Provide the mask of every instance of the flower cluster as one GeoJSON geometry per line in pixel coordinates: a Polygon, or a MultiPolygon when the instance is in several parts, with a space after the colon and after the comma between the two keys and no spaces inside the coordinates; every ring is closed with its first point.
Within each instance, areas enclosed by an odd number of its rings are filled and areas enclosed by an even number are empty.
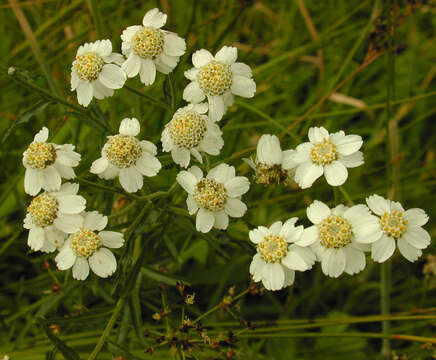
{"type": "MultiPolygon", "coordinates": [[[[401,204],[373,195],[366,199],[366,204],[348,206],[340,204],[331,208],[317,199],[307,208],[307,218],[313,225],[305,228],[294,218],[249,230],[248,237],[257,250],[249,269],[254,281],[261,282],[267,290],[279,290],[294,283],[295,273],[310,270],[318,260],[324,274],[335,278],[345,273],[352,275],[362,271],[366,264],[365,252],[370,252],[373,261],[384,262],[392,256],[397,244],[401,254],[409,261],[415,261],[430,243],[430,236],[422,227],[429,219],[422,209],[404,210],[401,204]]],[[[183,99],[188,103],[174,112],[171,119],[163,128],[161,136],[162,150],[170,153],[174,163],[187,170],[180,170],[175,180],[187,193],[186,204],[189,215],[196,215],[195,225],[198,232],[207,233],[213,229],[227,230],[230,218],[242,218],[248,209],[242,198],[251,188],[248,177],[237,175],[234,166],[222,163],[209,169],[209,155],[218,156],[225,145],[219,123],[236,96],[252,98],[257,90],[250,66],[237,61],[237,47],[224,46],[213,56],[206,48],[195,51],[192,56],[193,67],[183,73],[190,82],[183,91],[183,99]],[[189,167],[191,160],[198,162],[203,169],[196,165],[189,167]],[[205,156],[207,166],[202,165],[205,156]]],[[[78,195],[79,185],[69,182],[62,183],[62,179],[72,180],[76,177],[73,168],[79,164],[80,156],[71,144],[59,145],[47,142],[49,129],[43,127],[23,154],[23,163],[26,169],[24,185],[26,193],[35,196],[28,207],[23,227],[29,229],[28,244],[33,251],[53,252],[59,250],[55,260],[60,271],[72,268],[72,276],[79,280],[87,279],[90,269],[100,277],[110,276],[116,271],[117,261],[109,248],[121,248],[124,243],[123,233],[105,230],[109,219],[95,211],[85,211],[86,199],[78,195]]],[[[157,9],[152,9],[145,14],[141,25],[130,26],[121,33],[121,54],[112,52],[111,40],[100,40],[80,46],[71,69],[71,89],[76,92],[79,105],[88,106],[93,98],[100,99],[113,95],[115,89],[122,89],[127,79],[138,75],[143,84],[149,86],[155,82],[157,72],[168,74],[175,69],[186,50],[186,41],[174,33],[162,29],[168,17],[157,9]]],[[[358,135],[347,135],[342,131],[331,133],[323,127],[311,127],[308,132],[309,141],[284,151],[277,136],[266,133],[259,138],[255,157],[245,160],[254,171],[255,181],[265,186],[294,183],[302,189],[310,188],[323,174],[328,185],[341,186],[347,181],[348,169],[363,165],[362,138],[358,135]]],[[[105,180],[118,179],[121,186],[128,194],[142,190],[144,178],[156,176],[163,167],[157,157],[158,149],[152,142],[140,139],[141,126],[137,118],[126,118],[121,121],[118,134],[109,135],[101,151],[101,157],[93,161],[90,172],[105,180]]]]}

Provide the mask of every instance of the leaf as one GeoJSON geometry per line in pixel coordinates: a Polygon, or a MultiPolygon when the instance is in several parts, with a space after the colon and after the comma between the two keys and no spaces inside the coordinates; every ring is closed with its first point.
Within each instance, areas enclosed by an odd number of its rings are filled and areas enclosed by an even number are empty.
{"type": "Polygon", "coordinates": [[[176,286],[179,281],[183,281],[186,285],[190,285],[189,282],[184,279],[180,278],[172,277],[162,273],[156,271],[148,267],[143,267],[142,270],[142,274],[147,277],[158,282],[161,282],[171,286],[176,286]]]}
{"type": "Polygon", "coordinates": [[[46,322],[46,321],[42,319],[42,318],[38,321],[49,339],[62,354],[65,358],[67,360],[80,360],[79,354],[73,349],[66,345],[66,343],[59,338],[51,331],[46,322]]]}
{"type": "Polygon", "coordinates": [[[135,356],[129,352],[119,345],[108,340],[106,343],[106,346],[109,352],[110,352],[115,356],[119,356],[127,360],[144,360],[144,358],[142,358],[135,356]]]}

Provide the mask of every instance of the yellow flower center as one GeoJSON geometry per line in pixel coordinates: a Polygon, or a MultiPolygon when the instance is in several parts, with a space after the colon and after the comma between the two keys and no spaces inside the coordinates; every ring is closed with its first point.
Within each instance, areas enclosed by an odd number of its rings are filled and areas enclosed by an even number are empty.
{"type": "Polygon", "coordinates": [[[175,145],[183,148],[190,149],[196,147],[204,137],[207,129],[204,117],[193,110],[187,110],[179,109],[174,115],[171,121],[168,125],[171,137],[175,145]]]}
{"type": "Polygon", "coordinates": [[[164,36],[162,31],[158,29],[151,27],[143,27],[142,29],[137,31],[134,36],[132,41],[133,43],[133,50],[135,54],[142,58],[147,59],[154,59],[158,56],[163,52],[164,42],[164,36]]]}
{"type": "Polygon", "coordinates": [[[351,224],[347,220],[340,216],[335,215],[331,215],[320,223],[318,230],[321,245],[328,248],[333,248],[338,249],[342,248],[351,243],[353,234],[351,224]]]}
{"type": "Polygon", "coordinates": [[[311,151],[310,155],[313,162],[318,165],[325,165],[329,164],[338,158],[338,154],[337,150],[336,145],[324,138],[322,142],[315,143],[311,151]]]}
{"type": "Polygon", "coordinates": [[[288,178],[288,172],[283,169],[281,165],[278,164],[270,166],[256,161],[255,166],[255,170],[256,182],[267,185],[272,184],[278,184],[284,181],[288,178]]]}
{"type": "Polygon", "coordinates": [[[34,224],[41,227],[45,227],[51,225],[57,217],[58,206],[59,206],[57,199],[53,196],[46,193],[43,193],[33,199],[27,209],[31,217],[34,224]]]}
{"type": "Polygon", "coordinates": [[[49,166],[55,163],[57,155],[56,154],[56,150],[54,144],[50,143],[41,142],[33,141],[29,146],[24,153],[24,156],[27,164],[34,169],[44,169],[49,166]]]}
{"type": "Polygon", "coordinates": [[[104,65],[104,61],[101,56],[93,52],[90,52],[77,56],[75,62],[74,60],[73,66],[78,76],[81,80],[90,82],[96,80],[102,70],[104,65]]]}
{"type": "Polygon", "coordinates": [[[197,80],[201,89],[206,95],[211,96],[222,95],[228,90],[229,90],[232,84],[232,72],[230,66],[215,60],[213,60],[206,65],[201,68],[197,75],[197,80]]]}
{"type": "Polygon", "coordinates": [[[136,161],[141,157],[142,153],[142,148],[139,140],[134,136],[118,134],[114,136],[109,136],[109,139],[104,147],[103,151],[110,163],[120,168],[127,168],[136,164],[136,161]]]}
{"type": "Polygon", "coordinates": [[[194,198],[198,205],[210,211],[215,212],[222,210],[227,200],[227,196],[226,191],[223,185],[217,182],[213,179],[205,178],[198,182],[197,186],[197,190],[195,194],[194,193],[194,198]]]}
{"type": "Polygon", "coordinates": [[[89,229],[82,229],[71,235],[71,247],[76,256],[88,257],[94,254],[103,244],[102,238],[97,234],[93,231],[89,229]]]}
{"type": "Polygon", "coordinates": [[[403,235],[406,230],[408,222],[403,216],[403,213],[396,210],[393,210],[391,213],[385,212],[380,220],[382,230],[389,236],[398,239],[403,235]]]}
{"type": "Polygon", "coordinates": [[[287,253],[287,249],[288,245],[286,241],[280,236],[274,234],[270,234],[263,239],[257,246],[257,250],[261,257],[265,262],[272,263],[279,262],[287,253]]]}

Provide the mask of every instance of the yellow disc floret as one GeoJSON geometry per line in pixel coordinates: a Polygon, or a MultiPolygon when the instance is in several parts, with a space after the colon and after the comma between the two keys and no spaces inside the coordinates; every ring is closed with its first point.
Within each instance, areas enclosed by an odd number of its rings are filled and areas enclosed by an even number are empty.
{"type": "Polygon", "coordinates": [[[161,30],[151,27],[143,27],[142,29],[137,31],[133,37],[132,44],[133,42],[133,52],[140,57],[144,59],[154,59],[158,56],[163,52],[164,42],[164,36],[161,30]]]}
{"type": "Polygon", "coordinates": [[[389,236],[398,239],[403,235],[406,230],[408,222],[403,216],[403,212],[398,211],[394,209],[391,213],[385,212],[380,220],[382,230],[389,236]]]}
{"type": "Polygon", "coordinates": [[[214,60],[205,65],[201,68],[197,75],[197,80],[201,89],[206,95],[211,96],[222,95],[228,90],[229,90],[232,84],[232,72],[230,66],[221,62],[214,60]]]}
{"type": "Polygon", "coordinates": [[[70,236],[71,242],[71,247],[76,256],[88,257],[94,254],[103,244],[102,238],[92,230],[83,228],[70,236]]]}
{"type": "Polygon", "coordinates": [[[338,158],[338,154],[336,145],[324,138],[323,141],[315,143],[310,153],[311,158],[314,163],[318,165],[325,165],[329,164],[338,158]]]}
{"type": "Polygon", "coordinates": [[[45,227],[51,225],[57,217],[58,206],[59,206],[57,199],[53,196],[47,193],[43,193],[33,199],[27,209],[31,217],[34,224],[41,227],[45,227]]]}
{"type": "Polygon", "coordinates": [[[109,139],[104,147],[103,152],[111,164],[115,165],[119,168],[127,168],[136,164],[136,161],[141,157],[142,153],[142,148],[140,143],[138,139],[133,136],[127,135],[118,134],[118,135],[108,137],[109,139]]]}
{"type": "Polygon", "coordinates": [[[49,166],[55,163],[56,159],[56,150],[54,144],[50,143],[41,142],[33,141],[29,146],[24,153],[24,158],[27,164],[34,169],[44,169],[49,166]]]}
{"type": "Polygon", "coordinates": [[[263,239],[257,246],[257,250],[261,257],[265,262],[272,263],[279,262],[287,253],[287,248],[288,244],[282,237],[274,234],[270,234],[263,239]]]}
{"type": "Polygon", "coordinates": [[[179,109],[174,115],[168,126],[171,137],[176,146],[188,149],[198,146],[201,140],[203,139],[207,129],[205,117],[194,110],[189,110],[179,109]]]}
{"type": "Polygon", "coordinates": [[[330,215],[320,223],[318,230],[321,245],[327,248],[331,248],[338,249],[342,248],[351,243],[353,234],[351,224],[347,220],[340,216],[334,215],[330,215]]]}
{"type": "Polygon", "coordinates": [[[219,211],[223,209],[226,203],[227,199],[227,194],[225,189],[223,185],[217,182],[213,179],[205,178],[198,182],[196,191],[194,195],[194,198],[198,205],[210,211],[215,212],[219,211]]]}
{"type": "Polygon", "coordinates": [[[90,82],[96,80],[102,70],[104,65],[104,61],[101,56],[94,52],[90,52],[77,56],[75,61],[73,62],[73,66],[78,76],[81,80],[90,82]]]}

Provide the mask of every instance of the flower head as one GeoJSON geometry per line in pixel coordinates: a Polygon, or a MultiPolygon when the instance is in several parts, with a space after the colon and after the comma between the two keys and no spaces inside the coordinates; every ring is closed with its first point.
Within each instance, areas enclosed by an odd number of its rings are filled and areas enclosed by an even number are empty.
{"type": "Polygon", "coordinates": [[[24,222],[24,228],[29,229],[28,244],[31,249],[35,251],[51,252],[63,245],[65,239],[68,234],[77,231],[83,223],[83,218],[79,215],[85,208],[86,200],[81,196],[77,194],[79,188],[79,184],[64,183],[58,192],[46,192],[42,193],[33,199],[27,208],[27,213],[24,222]]]}
{"type": "Polygon", "coordinates": [[[164,74],[170,73],[176,66],[181,56],[185,53],[186,47],[185,40],[181,38],[176,34],[168,31],[162,30],[161,27],[166,24],[167,16],[155,8],[146,13],[143,19],[143,25],[130,26],[124,30],[121,36],[122,42],[122,52],[128,59],[122,64],[122,68],[126,73],[128,77],[133,77],[139,74],[141,82],[146,85],[150,85],[154,83],[156,74],[156,70],[164,74]]]}
{"type": "Polygon", "coordinates": [[[250,273],[256,282],[261,281],[267,290],[278,290],[293,284],[295,276],[295,271],[305,271],[311,269],[317,258],[310,247],[299,246],[295,243],[300,239],[303,232],[303,226],[295,226],[298,218],[291,218],[283,224],[279,221],[274,223],[268,228],[261,226],[249,232],[249,238],[256,246],[257,252],[254,256],[250,266],[250,273]]]}
{"type": "Polygon", "coordinates": [[[248,98],[253,97],[256,90],[256,85],[252,77],[252,72],[249,66],[240,62],[236,62],[237,56],[237,48],[224,46],[214,57],[209,51],[202,49],[195,52],[192,56],[192,60],[194,67],[185,72],[185,77],[192,81],[184,90],[183,97],[187,102],[196,103],[202,102],[207,96],[209,105],[209,115],[212,121],[219,121],[223,116],[227,107],[233,103],[235,94],[236,95],[248,98]]]}
{"type": "Polygon", "coordinates": [[[408,260],[412,262],[416,261],[422,254],[422,250],[429,246],[431,239],[430,234],[421,227],[427,223],[429,218],[423,209],[413,208],[405,211],[401,204],[384,198],[378,195],[373,195],[365,199],[371,211],[379,217],[379,222],[383,233],[382,237],[371,245],[371,252],[373,260],[377,262],[384,262],[392,256],[395,250],[397,242],[400,253],[408,260]]]}
{"type": "Polygon", "coordinates": [[[106,231],[102,231],[106,226],[108,221],[107,217],[102,215],[95,211],[92,212],[84,212],[82,226],[67,239],[55,259],[57,266],[60,270],[66,270],[72,267],[72,274],[74,279],[81,280],[85,280],[89,274],[89,268],[100,277],[105,278],[111,275],[115,272],[117,263],[114,255],[108,248],[121,248],[125,240],[120,232],[106,231]]]}
{"type": "Polygon", "coordinates": [[[348,208],[343,205],[339,205],[332,209],[322,202],[315,200],[307,209],[307,215],[309,219],[314,225],[305,229],[301,238],[295,243],[301,246],[306,246],[311,245],[322,265],[322,270],[327,276],[338,277],[344,272],[351,275],[359,272],[364,269],[366,262],[364,252],[365,245],[373,243],[381,237],[381,230],[377,218],[371,214],[366,205],[356,205],[348,208]]]}
{"type": "Polygon", "coordinates": [[[61,186],[62,178],[68,179],[72,179],[76,176],[72,168],[78,165],[81,155],[74,151],[74,146],[70,144],[59,145],[46,142],[50,131],[44,126],[35,136],[33,141],[23,153],[23,165],[26,167],[24,184],[25,192],[30,195],[34,196],[42,189],[49,191],[58,191],[61,186]]]}
{"type": "Polygon", "coordinates": [[[207,110],[207,104],[191,104],[177,110],[173,116],[171,121],[166,125],[162,133],[162,142],[164,151],[171,151],[172,158],[175,162],[183,167],[188,167],[191,153],[201,164],[202,160],[201,151],[211,155],[218,155],[224,144],[221,130],[205,113],[207,110]]]}
{"type": "Polygon", "coordinates": [[[329,185],[334,186],[338,186],[344,184],[348,176],[347,168],[351,168],[359,166],[363,164],[363,154],[359,150],[363,143],[362,138],[358,135],[347,135],[342,131],[331,134],[323,127],[314,127],[309,129],[308,137],[310,141],[299,145],[294,152],[293,150],[284,162],[284,167],[289,170],[295,168],[295,180],[302,189],[311,187],[315,180],[324,174],[329,185]]]}
{"type": "Polygon", "coordinates": [[[205,179],[201,170],[196,166],[191,167],[188,171],[181,171],[177,176],[177,182],[188,192],[187,205],[190,215],[197,213],[196,220],[196,227],[198,231],[205,233],[210,231],[212,227],[223,230],[227,228],[229,220],[229,216],[237,218],[241,217],[245,214],[247,207],[239,198],[249,190],[249,180],[245,177],[239,176],[235,176],[235,168],[226,164],[221,164],[210,170],[205,179]]]}
{"type": "Polygon", "coordinates": [[[112,136],[108,136],[108,140],[104,146],[101,153],[101,157],[93,162],[90,172],[95,174],[104,179],[112,179],[119,177],[120,185],[128,192],[135,192],[142,188],[143,184],[143,176],[155,176],[161,168],[161,164],[156,157],[157,151],[156,146],[150,142],[143,140],[141,141],[136,138],[140,131],[140,125],[138,120],[134,118],[130,119],[126,118],[120,123],[119,134],[112,136]]]}
{"type": "Polygon", "coordinates": [[[120,67],[124,60],[123,55],[112,52],[112,45],[110,40],[97,40],[96,42],[90,43],[86,43],[79,47],[71,69],[71,91],[76,91],[79,104],[87,107],[93,98],[101,99],[112,96],[115,89],[122,88],[126,80],[126,75],[120,67]]]}

